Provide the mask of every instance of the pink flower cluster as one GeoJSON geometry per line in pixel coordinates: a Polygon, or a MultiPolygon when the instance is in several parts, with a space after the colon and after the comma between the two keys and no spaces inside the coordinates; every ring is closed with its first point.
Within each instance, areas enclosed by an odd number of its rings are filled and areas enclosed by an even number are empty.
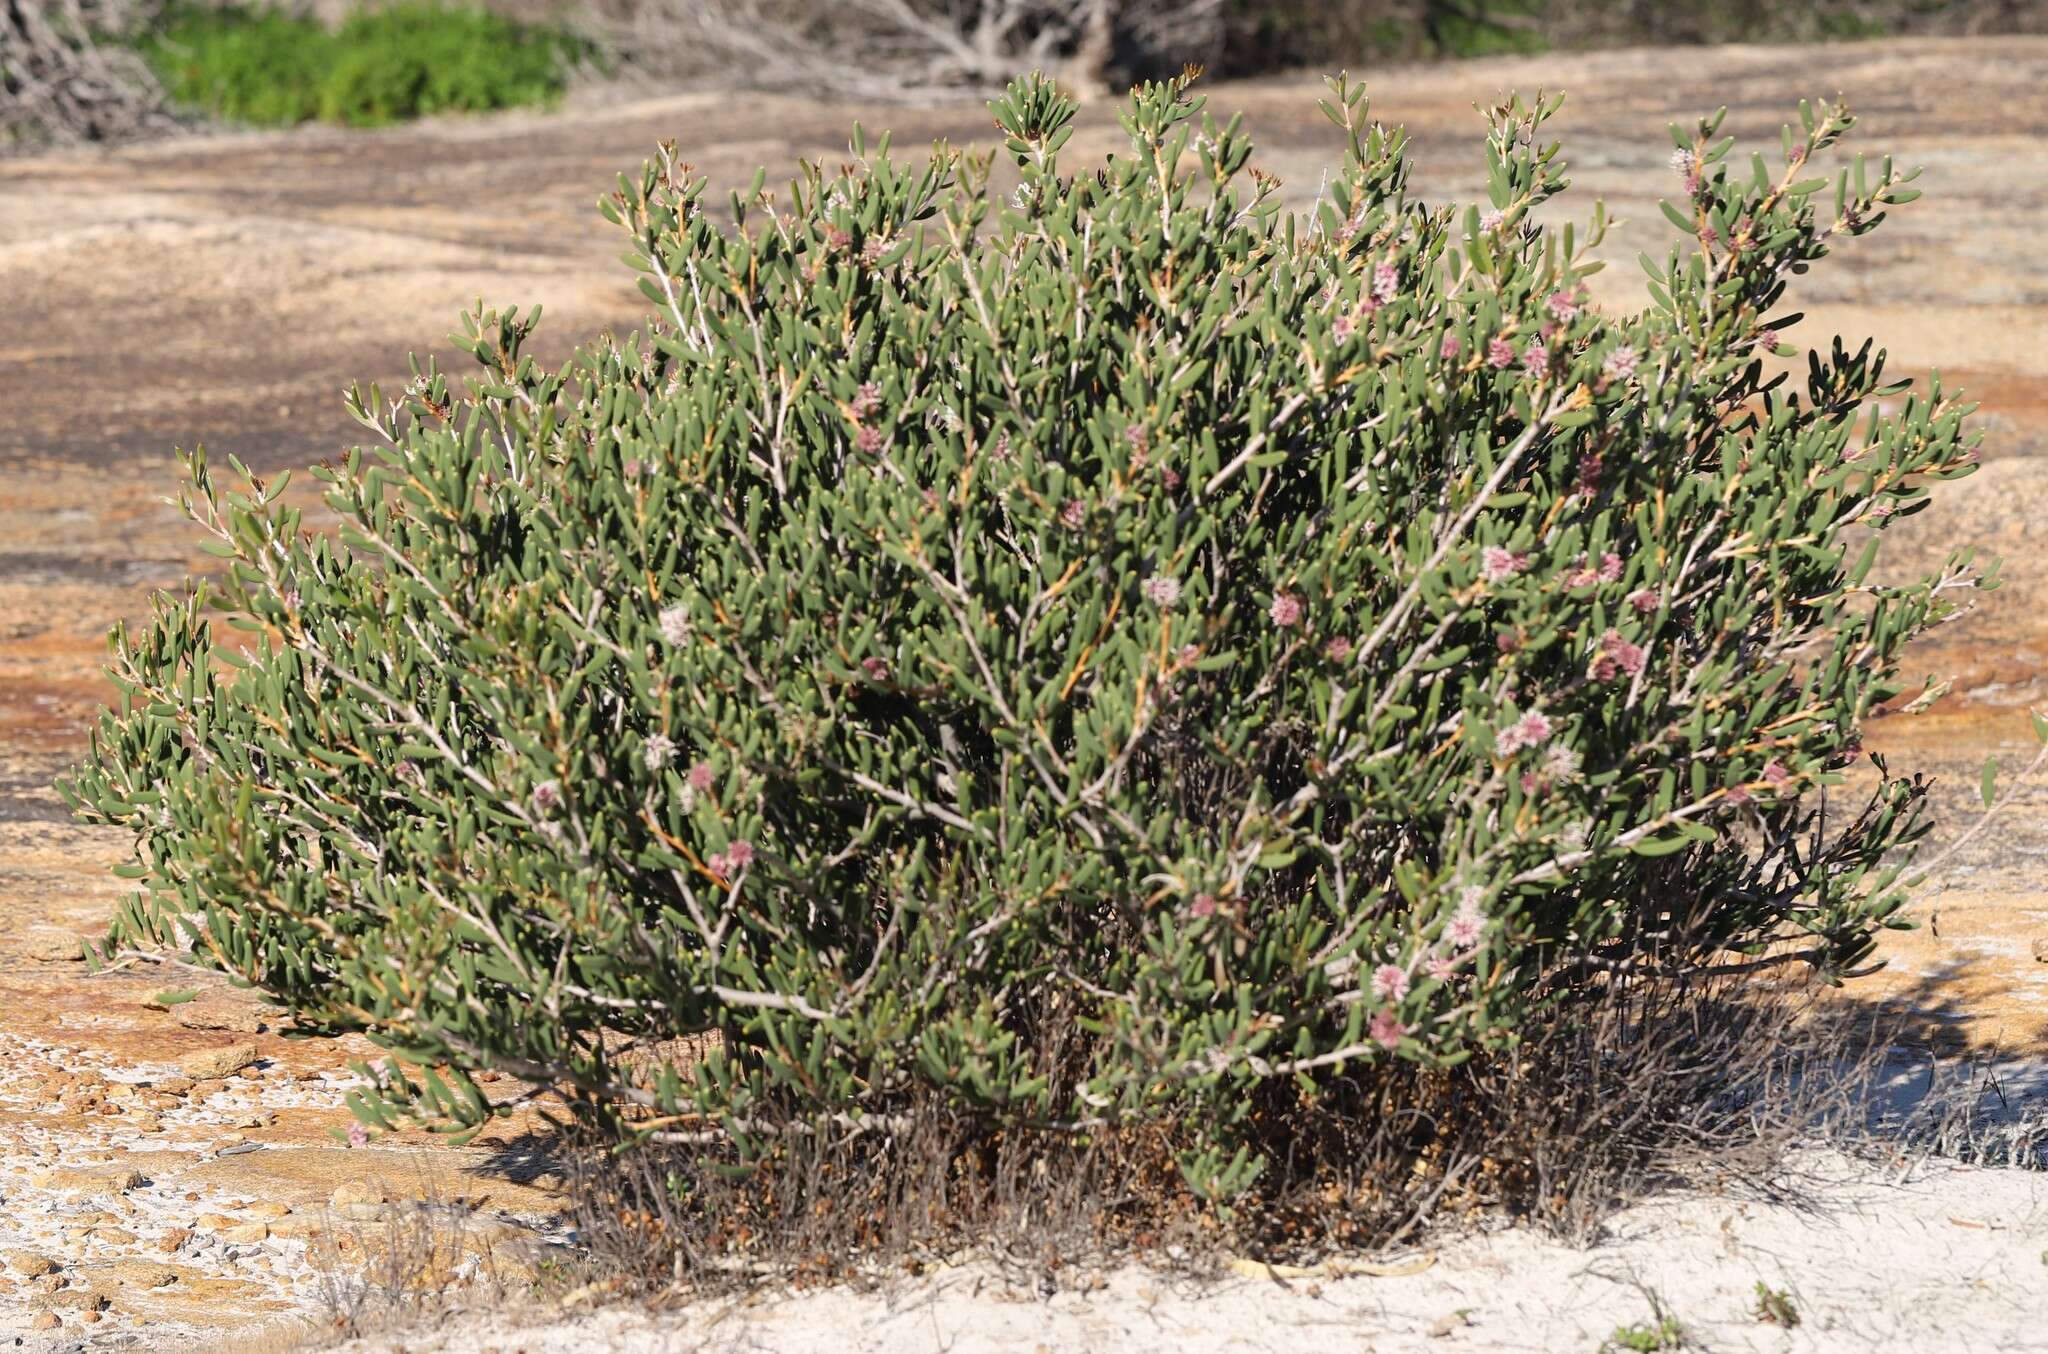
{"type": "Polygon", "coordinates": [[[1496,749],[1502,756],[1510,756],[1526,748],[1538,747],[1547,741],[1555,730],[1551,720],[1538,711],[1531,710],[1496,734],[1496,749]]]}
{"type": "Polygon", "coordinates": [[[1634,676],[1642,671],[1646,661],[1645,651],[1639,646],[1625,639],[1615,629],[1608,629],[1602,637],[1589,668],[1590,675],[1595,681],[1608,682],[1623,674],[1634,676]]]}
{"type": "Polygon", "coordinates": [[[1599,451],[1589,451],[1580,458],[1576,472],[1575,492],[1590,498],[1599,491],[1601,477],[1604,471],[1604,457],[1599,451]]]}
{"type": "Polygon", "coordinates": [[[1370,1037],[1383,1048],[1392,1051],[1398,1048],[1401,1039],[1410,1031],[1391,1011],[1382,1010],[1373,1015],[1369,1028],[1370,1037]]]}
{"type": "Polygon", "coordinates": [[[1069,500],[1061,509],[1058,518],[1061,525],[1071,530],[1077,530],[1084,525],[1087,515],[1087,508],[1084,502],[1078,498],[1069,500]]]}
{"type": "Polygon", "coordinates": [[[1397,1002],[1404,998],[1410,989],[1411,978],[1405,969],[1391,963],[1382,963],[1375,968],[1371,980],[1371,989],[1375,996],[1387,1001],[1397,1002]]]}
{"type": "Polygon", "coordinates": [[[1700,161],[1696,154],[1689,150],[1681,149],[1675,151],[1670,158],[1671,169],[1682,176],[1686,193],[1690,196],[1697,196],[1700,186],[1700,161]]]}
{"type": "Polygon", "coordinates": [[[1660,605],[1659,595],[1654,589],[1643,588],[1630,593],[1625,601],[1639,613],[1647,613],[1657,611],[1660,605]]]}
{"type": "Polygon", "coordinates": [[[1439,356],[1441,360],[1448,361],[1456,359],[1462,351],[1462,339],[1455,333],[1448,332],[1443,335],[1439,348],[1439,356]]]}
{"type": "Polygon", "coordinates": [[[1550,357],[1548,349],[1541,343],[1532,343],[1523,353],[1523,364],[1531,375],[1540,380],[1547,376],[1550,357]]]}
{"type": "Polygon", "coordinates": [[[747,839],[737,839],[729,844],[723,852],[715,853],[707,859],[706,864],[714,874],[728,878],[745,872],[755,860],[755,849],[747,839]]]}
{"type": "Polygon", "coordinates": [[[1503,338],[1495,337],[1489,341],[1487,352],[1487,363],[1495,369],[1504,369],[1514,363],[1516,353],[1513,345],[1503,338]]]}
{"type": "Polygon", "coordinates": [[[1372,300],[1378,305],[1390,303],[1398,293],[1399,275],[1397,267],[1391,262],[1382,261],[1375,266],[1373,283],[1371,293],[1372,300]]]}
{"type": "Polygon", "coordinates": [[[1570,323],[1581,311],[1581,299],[1575,294],[1561,290],[1551,294],[1547,299],[1546,306],[1552,316],[1561,323],[1570,323]]]}
{"type": "Polygon", "coordinates": [[[1573,588],[1592,586],[1602,582],[1616,582],[1622,577],[1625,567],[1623,559],[1615,552],[1604,552],[1597,568],[1581,556],[1577,566],[1565,577],[1566,586],[1573,588]]]}
{"type": "Polygon", "coordinates": [[[1444,943],[1456,950],[1465,951],[1478,945],[1483,936],[1486,919],[1475,889],[1468,889],[1461,898],[1459,907],[1445,926],[1442,936],[1444,943]]]}
{"type": "Polygon", "coordinates": [[[1499,582],[1520,572],[1527,565],[1527,556],[1509,551],[1503,547],[1495,545],[1486,547],[1481,551],[1480,566],[1481,577],[1488,582],[1499,582]]]}
{"type": "Polygon", "coordinates": [[[1325,646],[1324,652],[1329,661],[1336,663],[1342,663],[1350,657],[1354,648],[1353,642],[1347,637],[1339,635],[1330,639],[1325,646]]]}
{"type": "Polygon", "coordinates": [[[1280,592],[1275,597],[1269,609],[1269,619],[1274,626],[1280,628],[1292,627],[1301,621],[1303,613],[1303,605],[1299,598],[1290,593],[1280,592]]]}
{"type": "Polygon", "coordinates": [[[1640,355],[1634,347],[1624,345],[1616,348],[1610,352],[1603,363],[1602,374],[1611,381],[1628,380],[1635,375],[1640,361],[1640,355]]]}
{"type": "Polygon", "coordinates": [[[1181,586],[1177,578],[1171,575],[1155,574],[1145,580],[1141,587],[1146,598],[1160,608],[1172,608],[1180,598],[1181,586]]]}

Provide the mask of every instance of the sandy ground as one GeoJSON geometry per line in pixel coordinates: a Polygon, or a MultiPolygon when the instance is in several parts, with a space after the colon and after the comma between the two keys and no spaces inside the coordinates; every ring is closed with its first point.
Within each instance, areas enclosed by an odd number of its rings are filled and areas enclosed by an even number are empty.
{"type": "MultiPolygon", "coordinates": [[[[119,836],[72,825],[50,781],[79,756],[107,687],[99,672],[106,629],[204,561],[163,496],[177,487],[169,448],[199,442],[268,470],[311,464],[356,440],[337,393],[351,379],[401,380],[406,350],[436,351],[467,304],[546,304],[545,350],[637,323],[642,304],[592,203],[614,177],[671,135],[719,185],[839,152],[852,119],[894,126],[906,154],[936,137],[986,145],[990,122],[979,104],[911,111],[693,94],[535,115],[438,122],[369,135],[327,131],[199,138],[125,152],[0,162],[0,867],[0,1341],[189,1349],[318,1308],[308,1241],[332,1213],[426,1193],[465,1201],[479,1228],[543,1226],[550,1203],[535,1142],[515,1123],[468,1150],[407,1138],[364,1152],[337,1142],[350,1045],[287,1039],[253,998],[214,988],[189,1010],[152,999],[187,980],[136,966],[93,977],[75,957],[118,895],[119,836]],[[254,1060],[226,1076],[187,1077],[180,1060],[249,1044],[254,1060]]],[[[1670,188],[1665,124],[1727,103],[1730,133],[1770,143],[1800,96],[1844,93],[1865,117],[1856,144],[1926,166],[1926,198],[1804,279],[1797,342],[1873,335],[1905,375],[1936,365],[1983,401],[1984,469],[1898,533],[1889,569],[1922,569],[1965,541],[2007,556],[2006,587],[1918,650],[1914,671],[1953,677],[1954,692],[1926,716],[1880,720],[1869,734],[1896,766],[1936,776],[1937,845],[1969,824],[1981,759],[2029,752],[2026,712],[2048,694],[2048,79],[2048,39],[2003,39],[1600,55],[1477,63],[1374,74],[1375,114],[1412,129],[1418,193],[1468,199],[1482,186],[1477,103],[1510,89],[1563,88],[1572,96],[1557,126],[1573,166],[1572,215],[1602,196],[1619,216],[1598,298],[1616,308],[1642,301],[1633,255],[1666,239],[1653,199],[1670,188]]],[[[1890,969],[1858,990],[1910,1014],[1916,1044],[2048,1052],[2048,782],[2041,782],[1944,864],[1913,913],[1925,926],[1886,940],[1890,969]]],[[[1297,205],[1311,199],[1335,144],[1300,77],[1212,88],[1217,111],[1241,110],[1297,205]]],[[[1942,1176],[1959,1216],[2032,1217],[2028,1181],[1942,1176]]],[[[1083,165],[1116,143],[1112,108],[1088,108],[1069,160],[1083,165]]],[[[1061,1326],[1061,1300],[1015,1308],[1024,1326],[1082,1349],[1095,1336],[1061,1326]]],[[[1345,1347],[1384,1340],[1323,1304],[1305,1303],[1290,1343],[1327,1317],[1345,1347]]],[[[1933,1220],[1928,1263],[1963,1265],[1978,1230],[1933,1220]]],[[[1875,1262],[1812,1285],[1812,1299],[1901,1272],[1875,1262]]],[[[1578,1280],[1559,1310],[1622,1298],[1620,1288],[1578,1280]]],[[[1487,1339],[1544,1319],[1536,1295],[1524,1318],[1503,1305],[1487,1339]]],[[[1739,1320],[1705,1293],[1682,1320],[1739,1320]]],[[[1280,1316],[1251,1314],[1253,1336],[1278,1339],[1280,1316]]],[[[1822,1261],[1868,1253],[1851,1232],[1822,1261]]],[[[927,1339],[884,1321],[874,1339],[927,1339]]],[[[1398,1290],[1356,1280],[1362,1304],[1398,1290]]],[[[1819,1243],[1781,1241],[1787,1264],[1819,1243]]],[[[1224,1310],[1189,1298],[1188,1321],[1224,1310]]]]}
{"type": "Polygon", "coordinates": [[[974,1264],[861,1288],[758,1292],[738,1300],[701,1301],[658,1312],[622,1308],[576,1317],[469,1320],[339,1346],[350,1354],[547,1354],[558,1351],[904,1354],[1287,1351],[1595,1351],[1622,1329],[1676,1321],[1686,1349],[1725,1351],[2016,1351],[2048,1349],[2048,1174],[1977,1170],[1935,1163],[1887,1170],[1837,1156],[1804,1157],[1793,1194],[1785,1199],[1696,1194],[1644,1203],[1614,1217],[1596,1244],[1579,1250],[1516,1229],[1470,1235],[1389,1261],[1421,1272],[1394,1276],[1257,1277],[1239,1272],[1200,1282],[1137,1268],[1039,1275],[974,1264]],[[1784,1294],[1798,1323],[1790,1328],[1757,1318],[1757,1284],[1784,1294]]]}

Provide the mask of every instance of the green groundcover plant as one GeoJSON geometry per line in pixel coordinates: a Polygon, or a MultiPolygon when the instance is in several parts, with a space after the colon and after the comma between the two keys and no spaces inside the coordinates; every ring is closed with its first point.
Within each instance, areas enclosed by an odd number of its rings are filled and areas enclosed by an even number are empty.
{"type": "Polygon", "coordinates": [[[1861,723],[1899,693],[1898,654],[1977,580],[1963,554],[1937,575],[1881,587],[1869,575],[1883,533],[1975,459],[1964,405],[1936,383],[1882,413],[1883,355],[1836,344],[1784,375],[1787,280],[1915,195],[1891,164],[1815,165],[1852,124],[1843,108],[1803,105],[1776,158],[1735,156],[1715,117],[1674,133],[1672,245],[1641,314],[1603,314],[1585,290],[1602,229],[1540,224],[1534,213],[1566,185],[1546,100],[1491,109],[1486,205],[1436,208],[1408,196],[1403,134],[1372,122],[1362,90],[1332,83],[1345,161],[1308,218],[1288,215],[1237,121],[1215,123],[1185,78],[1136,90],[1122,117],[1131,149],[1086,173],[1062,168],[1075,107],[1037,77],[995,102],[1015,191],[991,189],[992,161],[945,148],[906,166],[857,133],[844,168],[808,167],[778,202],[757,182],[721,212],[670,146],[606,202],[656,311],[645,330],[547,370],[522,350],[539,316],[478,311],[463,340],[484,370],[463,394],[430,365],[396,398],[359,388],[351,407],[377,440],[319,475],[339,532],[309,532],[278,481],[225,488],[196,453],[186,503],[224,569],[112,640],[123,695],[68,791],[87,817],[136,835],[115,946],[178,944],[277,997],[308,1028],[366,1031],[393,1054],[354,1103],[365,1123],[483,1121],[477,1068],[557,1085],[617,1132],[746,1143],[805,1124],[882,1131],[931,1096],[998,1126],[1173,1125],[1195,1188],[1226,1198],[1257,1176],[1249,1107],[1276,1091],[1306,1105],[1339,1080],[1487,1055],[1606,983],[1807,966],[1832,980],[1856,971],[1899,906],[1923,787],[1876,766],[1852,812],[1824,802],[1859,757],[1861,723]]]}
{"type": "Polygon", "coordinates": [[[559,96],[583,46],[562,32],[525,26],[480,8],[423,0],[355,10],[332,32],[313,19],[272,8],[177,7],[139,41],[140,50],[176,103],[225,119],[257,125],[286,126],[316,120],[356,126],[375,126],[440,112],[477,111],[551,102],[559,96]]]}

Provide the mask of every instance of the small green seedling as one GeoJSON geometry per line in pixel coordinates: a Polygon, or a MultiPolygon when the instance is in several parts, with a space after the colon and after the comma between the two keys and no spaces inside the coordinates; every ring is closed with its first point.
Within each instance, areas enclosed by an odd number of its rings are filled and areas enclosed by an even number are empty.
{"type": "Polygon", "coordinates": [[[1801,1318],[1788,1292],[1771,1288],[1759,1280],[1755,1286],[1756,1297],[1755,1314],[1759,1321],[1789,1329],[1799,1325],[1801,1318]]]}
{"type": "Polygon", "coordinates": [[[1660,1315],[1654,1324],[1640,1323],[1617,1327],[1602,1348],[1609,1350],[1633,1351],[1637,1354],[1653,1354],[1657,1351],[1676,1350],[1682,1348],[1684,1343],[1683,1327],[1670,1315],[1660,1315]]]}

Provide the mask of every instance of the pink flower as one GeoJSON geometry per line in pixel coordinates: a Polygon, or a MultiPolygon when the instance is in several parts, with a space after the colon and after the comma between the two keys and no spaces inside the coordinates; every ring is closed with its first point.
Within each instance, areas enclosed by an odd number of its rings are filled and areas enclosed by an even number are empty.
{"type": "Polygon", "coordinates": [[[858,389],[848,408],[855,420],[864,420],[880,408],[882,401],[882,390],[876,382],[865,382],[858,389]]]}
{"type": "Polygon", "coordinates": [[[1353,336],[1356,330],[1356,325],[1351,315],[1347,313],[1337,317],[1332,326],[1332,337],[1339,343],[1348,342],[1353,336]]]}
{"type": "Polygon", "coordinates": [[[1515,348],[1505,339],[1497,337],[1489,341],[1487,361],[1489,365],[1497,369],[1503,369],[1511,365],[1515,358],[1515,348]]]}
{"type": "Polygon", "coordinates": [[[1761,773],[1762,780],[1775,789],[1781,789],[1790,783],[1792,778],[1787,768],[1775,759],[1766,764],[1761,773]]]}
{"type": "Polygon", "coordinates": [[[1524,367],[1537,379],[1543,379],[1547,374],[1549,362],[1549,352],[1541,343],[1530,345],[1523,355],[1524,367]]]}
{"type": "Polygon", "coordinates": [[[1329,640],[1325,647],[1325,655],[1332,663],[1342,663],[1353,653],[1353,643],[1348,637],[1338,636],[1329,640]]]}
{"type": "Polygon", "coordinates": [[[532,792],[532,804],[539,813],[551,813],[560,806],[562,799],[561,790],[558,781],[550,780],[536,785],[532,792]]]}
{"type": "Polygon", "coordinates": [[[1181,586],[1177,578],[1169,575],[1155,574],[1145,580],[1142,586],[1142,590],[1147,599],[1162,608],[1169,608],[1175,605],[1180,595],[1181,586]]]}
{"type": "Polygon", "coordinates": [[[1745,805],[1751,802],[1753,798],[1752,794],[1747,785],[1738,783],[1729,787],[1726,791],[1725,796],[1728,802],[1735,805],[1745,805]]]}
{"type": "Polygon", "coordinates": [[[700,761],[692,766],[686,776],[686,783],[692,789],[700,793],[710,793],[714,784],[714,773],[708,762],[700,761]]]}
{"type": "Polygon", "coordinates": [[[1398,269],[1390,262],[1383,261],[1375,266],[1372,292],[1373,299],[1382,304],[1391,302],[1397,294],[1399,281],[1398,269]]]}
{"type": "Polygon", "coordinates": [[[1590,497],[1597,493],[1604,468],[1604,458],[1599,452],[1589,452],[1580,458],[1577,468],[1576,492],[1590,497]]]}
{"type": "Polygon", "coordinates": [[[1390,1051],[1395,1050],[1404,1036],[1408,1033],[1408,1028],[1390,1011],[1383,1010],[1374,1014],[1370,1023],[1370,1037],[1381,1046],[1390,1051]]]}
{"type": "Polygon", "coordinates": [[[1524,562],[1524,558],[1499,546],[1487,546],[1481,552],[1481,576],[1487,582],[1498,582],[1519,572],[1524,562]]]}
{"type": "Polygon", "coordinates": [[[1209,893],[1198,893],[1191,900],[1187,910],[1190,917],[1201,918],[1213,915],[1217,909],[1217,900],[1209,893]]]}
{"type": "Polygon", "coordinates": [[[1480,214],[1479,225],[1482,232],[1491,232],[1499,228],[1504,220],[1504,213],[1498,209],[1490,208],[1480,214]]]}
{"type": "Polygon", "coordinates": [[[1630,378],[1636,373],[1640,358],[1638,351],[1630,346],[1620,346],[1611,351],[1603,363],[1602,373],[1611,380],[1625,380],[1630,378]]]}
{"type": "Polygon", "coordinates": [[[851,235],[835,225],[827,224],[823,231],[823,240],[829,252],[836,253],[845,249],[851,244],[851,235]]]}
{"type": "Polygon", "coordinates": [[[1462,351],[1462,341],[1456,333],[1447,332],[1442,338],[1439,348],[1439,356],[1441,360],[1448,361],[1456,359],[1462,351]]]}
{"type": "Polygon", "coordinates": [[[1778,346],[1779,337],[1776,331],[1770,328],[1759,329],[1755,337],[1755,341],[1758,348],[1767,352],[1774,350],[1778,346]]]}
{"type": "Polygon", "coordinates": [[[1547,300],[1547,309],[1559,322],[1569,322],[1578,315],[1580,307],[1576,297],[1562,290],[1551,294],[1547,300]]]}
{"type": "Polygon", "coordinates": [[[1177,491],[1183,481],[1181,475],[1171,467],[1161,466],[1159,470],[1160,477],[1162,482],[1169,493],[1177,491]]]}
{"type": "Polygon", "coordinates": [[[1636,611],[1643,613],[1654,612],[1660,607],[1660,597],[1654,589],[1644,588],[1630,593],[1626,600],[1636,611]]]}
{"type": "Polygon", "coordinates": [[[1375,995],[1385,1000],[1398,1002],[1407,995],[1410,985],[1409,974],[1399,966],[1391,963],[1383,963],[1375,968],[1371,980],[1371,989],[1375,995]]]}
{"type": "Polygon", "coordinates": [[[864,454],[872,455],[879,454],[886,445],[886,439],[881,429],[872,425],[862,425],[856,435],[855,444],[858,451],[864,454]]]}
{"type": "Polygon", "coordinates": [[[1635,675],[1643,670],[1646,660],[1645,650],[1620,636],[1618,631],[1609,628],[1600,639],[1596,655],[1591,665],[1591,674],[1596,681],[1610,681],[1620,674],[1635,675]]]}
{"type": "Polygon", "coordinates": [[[634,479],[640,476],[642,469],[642,462],[636,458],[630,458],[622,463],[622,474],[629,479],[634,479]]]}
{"type": "Polygon", "coordinates": [[[643,755],[646,767],[652,771],[657,771],[667,766],[673,758],[675,746],[672,740],[665,735],[657,732],[649,735],[643,743],[643,755]]]}
{"type": "Polygon", "coordinates": [[[1519,651],[1522,645],[1522,639],[1518,634],[1509,632],[1497,635],[1496,640],[1497,650],[1503,654],[1511,654],[1519,651]]]}
{"type": "Polygon", "coordinates": [[[1087,510],[1086,506],[1080,499],[1071,499],[1062,508],[1059,514],[1060,524],[1070,529],[1078,529],[1086,522],[1087,510]]]}
{"type": "Polygon", "coordinates": [[[1150,432],[1143,424],[1130,424],[1125,431],[1125,437],[1130,446],[1137,452],[1141,454],[1149,450],[1150,440],[1150,432]]]}
{"type": "Polygon", "coordinates": [[[1455,974],[1457,965],[1454,959],[1441,955],[1434,955],[1425,961],[1425,971],[1430,978],[1439,982],[1448,982],[1455,974]]]}
{"type": "Polygon", "coordinates": [[[1290,593],[1283,592],[1276,595],[1269,609],[1269,619],[1275,627],[1283,628],[1292,627],[1300,621],[1303,613],[1302,601],[1290,593]]]}
{"type": "Polygon", "coordinates": [[[1680,149],[1674,152],[1669,163],[1674,171],[1681,175],[1687,195],[1697,195],[1700,185],[1700,161],[1692,151],[1680,149]]]}
{"type": "Polygon", "coordinates": [[[688,640],[690,633],[690,620],[687,608],[676,604],[661,611],[658,618],[659,630],[665,642],[673,647],[680,646],[688,640]]]}
{"type": "Polygon", "coordinates": [[[755,859],[755,850],[751,842],[744,838],[730,842],[724,854],[724,859],[728,868],[719,873],[732,873],[747,870],[755,859]]]}
{"type": "Polygon", "coordinates": [[[1500,731],[1496,738],[1496,746],[1502,755],[1510,755],[1525,748],[1536,747],[1548,740],[1554,730],[1550,720],[1539,712],[1531,710],[1515,722],[1500,731]]]}
{"type": "Polygon", "coordinates": [[[878,682],[886,681],[890,674],[889,664],[884,658],[872,655],[861,659],[861,666],[871,680],[878,682]]]}
{"type": "Polygon", "coordinates": [[[1469,898],[1461,902],[1459,909],[1447,923],[1443,933],[1443,942],[1458,950],[1469,950],[1479,944],[1484,932],[1485,917],[1476,901],[1469,898]]]}
{"type": "Polygon", "coordinates": [[[1624,563],[1621,557],[1613,552],[1604,552],[1598,574],[1600,580],[1607,582],[1618,582],[1624,573],[1624,563]]]}
{"type": "Polygon", "coordinates": [[[350,1148],[365,1148],[369,1141],[368,1134],[362,1123],[350,1123],[347,1132],[347,1143],[350,1148]]]}

